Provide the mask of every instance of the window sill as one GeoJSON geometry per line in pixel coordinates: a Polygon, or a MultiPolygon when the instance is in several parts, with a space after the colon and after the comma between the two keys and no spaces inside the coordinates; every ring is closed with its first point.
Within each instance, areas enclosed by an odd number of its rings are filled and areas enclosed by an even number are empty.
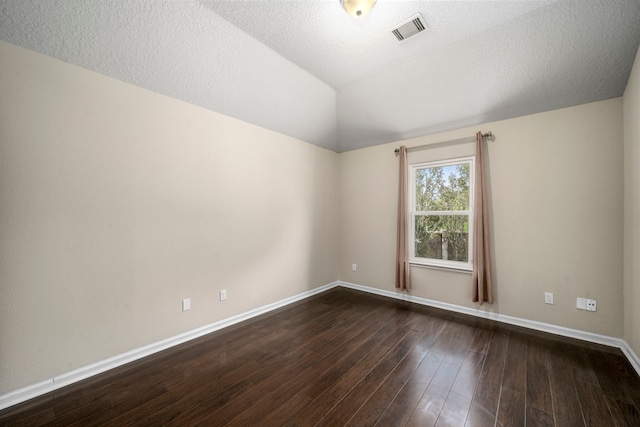
{"type": "Polygon", "coordinates": [[[413,262],[410,261],[409,263],[411,267],[416,267],[430,269],[446,271],[462,273],[467,274],[472,274],[472,268],[468,267],[462,267],[437,265],[421,263],[413,262]]]}

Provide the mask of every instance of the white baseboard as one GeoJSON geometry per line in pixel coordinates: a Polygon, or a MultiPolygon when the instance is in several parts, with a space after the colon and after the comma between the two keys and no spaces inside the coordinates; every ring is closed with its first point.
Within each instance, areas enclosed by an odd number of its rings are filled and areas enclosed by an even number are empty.
{"type": "Polygon", "coordinates": [[[351,283],[342,281],[338,281],[338,286],[349,288],[378,295],[442,309],[483,318],[545,332],[618,348],[619,347],[637,373],[640,377],[640,358],[624,339],[612,337],[531,320],[504,315],[490,311],[461,306],[414,296],[401,291],[390,291],[351,283]]]}
{"type": "Polygon", "coordinates": [[[486,310],[467,307],[446,303],[410,295],[404,292],[396,291],[390,291],[339,281],[339,286],[406,301],[483,318],[540,331],[547,332],[558,335],[619,348],[622,348],[622,339],[569,328],[505,315],[486,310]]]}
{"type": "Polygon", "coordinates": [[[625,355],[635,370],[640,376],[640,359],[638,356],[629,345],[626,340],[622,340],[621,350],[625,355]]]}
{"type": "Polygon", "coordinates": [[[50,379],[15,390],[0,396],[0,410],[4,409],[33,398],[123,365],[213,332],[252,318],[328,290],[338,286],[338,282],[334,282],[258,308],[222,320],[166,339],[80,368],[54,377],[50,379]]]}
{"type": "Polygon", "coordinates": [[[613,347],[620,348],[636,372],[640,375],[640,359],[626,341],[622,339],[564,327],[546,323],[514,317],[497,313],[490,311],[455,305],[419,297],[413,296],[404,292],[384,290],[351,283],[347,282],[339,281],[337,285],[374,294],[442,309],[483,318],[540,331],[551,333],[556,335],[568,337],[613,347]]]}
{"type": "Polygon", "coordinates": [[[378,295],[483,318],[536,330],[620,348],[640,376],[640,360],[625,340],[530,320],[500,314],[491,311],[465,307],[414,296],[401,292],[390,291],[341,281],[337,281],[267,305],[222,320],[169,338],[57,376],[47,380],[18,389],[0,396],[0,410],[7,408],[33,398],[153,354],[260,315],[339,286],[378,295]]]}

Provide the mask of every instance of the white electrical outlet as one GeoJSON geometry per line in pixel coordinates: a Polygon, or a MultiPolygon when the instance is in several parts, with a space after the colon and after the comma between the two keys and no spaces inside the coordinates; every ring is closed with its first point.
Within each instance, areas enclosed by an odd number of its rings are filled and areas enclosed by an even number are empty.
{"type": "Polygon", "coordinates": [[[227,291],[228,290],[224,289],[220,291],[220,301],[223,301],[227,299],[227,291]]]}
{"type": "Polygon", "coordinates": [[[188,298],[182,300],[182,311],[187,311],[191,309],[191,302],[190,298],[188,298]]]}
{"type": "Polygon", "coordinates": [[[596,311],[596,300],[589,299],[583,298],[577,298],[576,308],[583,310],[594,312],[596,311]]]}
{"type": "Polygon", "coordinates": [[[544,295],[545,303],[548,304],[554,304],[554,294],[550,292],[545,292],[544,295]]]}
{"type": "Polygon", "coordinates": [[[357,266],[354,262],[354,264],[352,264],[352,271],[356,272],[357,270],[357,266]]]}

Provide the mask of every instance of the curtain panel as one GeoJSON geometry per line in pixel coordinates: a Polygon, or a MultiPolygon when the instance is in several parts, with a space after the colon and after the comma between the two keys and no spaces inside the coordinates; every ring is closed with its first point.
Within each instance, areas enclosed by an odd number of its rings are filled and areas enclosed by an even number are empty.
{"type": "Polygon", "coordinates": [[[401,146],[399,150],[399,180],[398,203],[397,230],[396,255],[396,265],[395,288],[402,290],[409,291],[411,287],[410,280],[410,267],[408,258],[407,223],[407,194],[408,190],[407,167],[407,147],[401,146]]]}
{"type": "Polygon", "coordinates": [[[476,133],[476,156],[475,179],[473,233],[473,264],[472,283],[473,301],[478,302],[482,305],[484,302],[493,303],[492,275],[491,265],[490,234],[485,169],[485,165],[484,138],[482,132],[476,133]]]}

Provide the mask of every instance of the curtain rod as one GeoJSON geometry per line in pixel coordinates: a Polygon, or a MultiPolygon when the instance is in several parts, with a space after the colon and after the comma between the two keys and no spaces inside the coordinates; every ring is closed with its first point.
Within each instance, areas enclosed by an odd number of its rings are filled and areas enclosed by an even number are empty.
{"type": "MultiPolygon", "coordinates": [[[[473,137],[459,138],[430,144],[426,144],[407,148],[407,152],[411,151],[424,148],[434,148],[446,145],[458,144],[463,143],[475,142],[476,138],[474,135],[473,137]]],[[[483,138],[486,138],[492,141],[495,139],[495,135],[490,131],[483,134],[483,138]]],[[[399,148],[396,148],[394,151],[396,155],[400,152],[399,148]]]]}

